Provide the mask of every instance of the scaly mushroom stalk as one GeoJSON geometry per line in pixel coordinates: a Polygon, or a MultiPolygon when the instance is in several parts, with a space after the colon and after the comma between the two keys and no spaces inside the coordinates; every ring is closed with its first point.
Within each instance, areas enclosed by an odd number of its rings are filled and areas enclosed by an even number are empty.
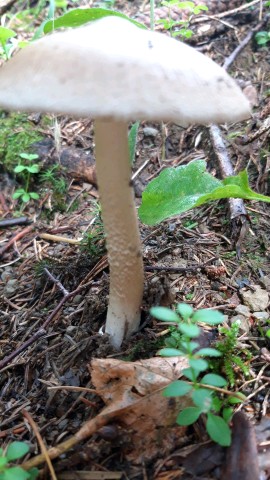
{"type": "Polygon", "coordinates": [[[96,159],[96,163],[98,182],[102,212],[110,270],[110,293],[106,324],[106,332],[111,335],[111,343],[118,349],[121,345],[122,341],[138,329],[140,318],[140,309],[143,292],[143,265],[137,215],[135,207],[133,189],[130,181],[131,173],[128,144],[128,126],[126,122],[120,121],[110,121],[96,120],[95,125],[96,159]]]}

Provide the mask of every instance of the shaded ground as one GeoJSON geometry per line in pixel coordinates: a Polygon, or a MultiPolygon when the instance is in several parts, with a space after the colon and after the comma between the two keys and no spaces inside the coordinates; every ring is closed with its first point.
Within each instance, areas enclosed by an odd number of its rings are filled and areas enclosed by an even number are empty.
{"type": "MultiPolygon", "coordinates": [[[[149,316],[149,308],[154,305],[170,306],[175,302],[186,302],[197,308],[217,308],[231,319],[236,313],[235,309],[243,304],[243,288],[250,292],[260,286],[264,292],[270,292],[269,208],[267,204],[247,203],[247,232],[240,242],[241,257],[237,260],[231,229],[230,213],[226,202],[220,202],[192,211],[152,228],[141,225],[146,278],[141,330],[119,353],[112,350],[106,337],[98,334],[105,321],[109,276],[97,205],[98,193],[93,180],[82,177],[81,161],[93,163],[93,130],[91,122],[59,118],[61,133],[61,149],[66,149],[63,162],[70,174],[65,173],[68,184],[67,192],[55,194],[51,185],[39,184],[40,201],[27,206],[23,213],[32,223],[28,227],[20,226],[0,230],[1,248],[17,233],[24,232],[20,238],[2,253],[0,269],[0,345],[2,358],[12,353],[25,341],[32,338],[63,299],[63,290],[48,276],[53,274],[69,292],[79,289],[53,316],[41,338],[35,340],[28,349],[13,358],[0,371],[0,435],[3,445],[15,439],[29,441],[32,455],[39,452],[37,440],[22,415],[23,408],[28,411],[37,424],[43,439],[48,447],[56,445],[77,432],[85,421],[96,416],[104,404],[94,392],[76,391],[76,387],[93,388],[87,366],[92,358],[113,358],[133,361],[154,356],[163,342],[164,326],[149,316]],[[84,247],[43,237],[47,233],[77,240],[88,234],[84,247]],[[79,165],[76,176],[69,160],[76,150],[79,165]],[[63,389],[65,385],[72,386],[73,390],[63,389]]],[[[179,478],[225,478],[220,465],[225,463],[224,449],[208,443],[202,422],[174,437],[174,447],[159,449],[150,460],[144,452],[134,458],[132,430],[114,421],[68,452],[54,463],[58,478],[80,478],[72,470],[104,471],[104,477],[95,476],[86,478],[170,479],[179,478]]],[[[231,141],[228,147],[236,172],[249,165],[250,183],[256,190],[269,195],[269,129],[252,142],[244,144],[234,137],[235,132],[241,131],[241,138],[248,138],[257,133],[269,114],[269,48],[257,48],[255,41],[251,41],[234,62],[229,72],[241,81],[241,87],[253,86],[254,119],[223,131],[231,141]]],[[[219,174],[207,128],[192,127],[186,130],[174,125],[142,124],[139,129],[134,173],[147,162],[134,181],[138,204],[145,185],[165,167],[183,164],[196,158],[207,159],[210,172],[219,174]]],[[[241,354],[249,369],[249,377],[245,379],[242,371],[235,366],[236,386],[249,397],[243,409],[255,424],[266,421],[265,436],[257,432],[261,466],[265,478],[269,478],[270,467],[262,453],[269,448],[270,429],[268,400],[269,390],[269,341],[264,335],[267,323],[258,319],[252,312],[242,321],[239,356],[242,348],[251,353],[251,358],[241,354]]],[[[199,47],[221,64],[250,30],[258,24],[258,11],[254,13],[243,11],[241,15],[226,18],[231,26],[216,30],[212,24],[212,34],[193,38],[199,47]]],[[[5,219],[13,216],[18,207],[12,199],[16,181],[3,168],[1,182],[1,214],[5,219]]],[[[47,138],[47,143],[33,147],[46,167],[56,160],[52,129],[37,118],[35,130],[47,138]]],[[[134,17],[142,2],[116,2],[115,7],[134,17]]],[[[207,343],[218,333],[207,334],[207,343]]],[[[236,440],[240,443],[244,440],[238,432],[236,440]]],[[[45,468],[44,478],[51,478],[45,468]]],[[[248,452],[244,462],[249,464],[248,452]]],[[[235,478],[227,472],[226,478],[235,478]]]]}

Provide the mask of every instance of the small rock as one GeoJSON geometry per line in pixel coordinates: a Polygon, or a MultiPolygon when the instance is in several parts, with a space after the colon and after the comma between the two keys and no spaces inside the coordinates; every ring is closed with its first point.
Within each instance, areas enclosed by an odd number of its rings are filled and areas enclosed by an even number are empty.
{"type": "Polygon", "coordinates": [[[73,333],[75,329],[76,330],[78,329],[78,327],[73,325],[69,325],[66,329],[66,333],[69,334],[73,333]]]}
{"type": "Polygon", "coordinates": [[[236,305],[235,311],[239,314],[249,318],[251,314],[250,310],[249,309],[246,305],[241,304],[237,306],[236,305]]]}
{"type": "Polygon", "coordinates": [[[265,311],[260,311],[258,312],[254,312],[252,315],[255,319],[261,322],[265,321],[269,319],[269,314],[265,311]]]}
{"type": "Polygon", "coordinates": [[[143,129],[143,133],[145,137],[156,137],[158,134],[159,133],[157,129],[150,127],[146,127],[143,129]]]}
{"type": "Polygon", "coordinates": [[[231,316],[230,323],[232,324],[236,322],[239,322],[239,329],[240,333],[249,333],[250,328],[250,324],[246,316],[238,314],[232,317],[231,316]]]}
{"type": "Polygon", "coordinates": [[[265,276],[261,277],[260,281],[264,286],[266,290],[270,292],[270,277],[268,276],[265,276]]]}
{"type": "Polygon", "coordinates": [[[261,311],[266,309],[269,303],[269,295],[266,290],[262,289],[260,286],[256,285],[255,287],[254,285],[254,291],[252,290],[248,290],[242,289],[241,288],[240,293],[243,299],[244,304],[249,307],[249,309],[253,312],[261,311]]]}
{"type": "Polygon", "coordinates": [[[8,298],[14,295],[18,289],[18,281],[15,279],[9,279],[5,287],[4,288],[4,293],[8,298]]]}
{"type": "Polygon", "coordinates": [[[73,299],[73,303],[77,305],[80,304],[84,297],[81,295],[75,295],[75,297],[73,299]]]}

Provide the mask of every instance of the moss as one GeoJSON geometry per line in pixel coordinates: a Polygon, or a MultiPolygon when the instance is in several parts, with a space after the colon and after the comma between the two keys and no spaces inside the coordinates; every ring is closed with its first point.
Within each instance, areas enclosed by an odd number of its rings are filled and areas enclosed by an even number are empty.
{"type": "Polygon", "coordinates": [[[0,111],[0,163],[4,166],[5,170],[11,172],[17,164],[19,159],[18,154],[26,152],[27,154],[32,143],[42,140],[42,136],[35,128],[35,127],[28,119],[28,115],[15,113],[8,114],[0,111]]]}

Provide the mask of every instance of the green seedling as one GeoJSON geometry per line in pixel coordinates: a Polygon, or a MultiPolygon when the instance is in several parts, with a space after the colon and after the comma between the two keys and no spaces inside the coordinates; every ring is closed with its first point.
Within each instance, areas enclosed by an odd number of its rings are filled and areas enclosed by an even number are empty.
{"type": "MultiPolygon", "coordinates": [[[[35,192],[29,192],[30,181],[33,175],[39,172],[40,168],[38,164],[32,164],[28,165],[21,162],[13,169],[16,174],[21,174],[23,178],[24,182],[24,188],[20,188],[15,191],[13,195],[13,199],[21,199],[23,203],[28,203],[31,199],[35,200],[39,199],[39,195],[35,192]]],[[[19,155],[21,159],[26,160],[29,162],[32,162],[38,158],[38,155],[32,154],[23,153],[19,155]]]]}
{"type": "Polygon", "coordinates": [[[55,165],[50,168],[49,168],[40,174],[40,181],[42,182],[51,184],[52,187],[56,194],[63,194],[66,192],[67,188],[67,184],[64,178],[62,177],[58,177],[60,167],[59,165],[55,165]]]}
{"type": "Polygon", "coordinates": [[[270,43],[270,31],[261,31],[257,33],[256,32],[255,39],[256,41],[259,46],[265,46],[269,41],[270,43]]]}
{"type": "Polygon", "coordinates": [[[236,381],[235,367],[238,367],[240,373],[242,372],[247,378],[249,375],[249,362],[252,357],[250,353],[238,346],[238,341],[240,325],[240,322],[236,321],[237,322],[232,323],[231,327],[220,327],[219,330],[220,334],[223,335],[223,339],[216,343],[216,349],[220,352],[221,356],[213,361],[213,367],[220,371],[224,371],[230,385],[230,386],[234,386],[236,381]]]}
{"type": "Polygon", "coordinates": [[[193,33],[189,28],[190,21],[193,15],[197,15],[202,11],[206,11],[209,9],[204,5],[195,5],[195,3],[191,1],[186,1],[182,2],[178,0],[171,0],[167,1],[162,1],[162,5],[168,7],[169,11],[169,18],[157,21],[158,24],[162,24],[164,29],[170,31],[171,36],[175,37],[177,36],[181,36],[187,39],[192,37],[193,33]],[[171,7],[176,7],[183,10],[188,11],[188,19],[184,20],[174,21],[171,17],[171,7]]]}
{"type": "Polygon", "coordinates": [[[4,56],[4,57],[7,61],[10,57],[12,52],[16,47],[16,43],[18,42],[13,42],[12,39],[16,36],[16,32],[3,26],[0,26],[0,55],[4,56]]]}
{"type": "Polygon", "coordinates": [[[182,371],[185,380],[177,380],[166,387],[163,393],[166,397],[179,397],[189,394],[194,405],[181,410],[176,420],[179,425],[185,426],[193,424],[202,415],[206,417],[206,430],[211,439],[222,446],[229,446],[231,442],[231,432],[228,423],[233,413],[230,403],[243,402],[245,397],[237,393],[232,393],[226,390],[227,382],[225,378],[214,373],[206,373],[209,368],[209,363],[205,357],[213,358],[221,356],[221,352],[214,348],[200,348],[199,343],[193,340],[200,336],[201,330],[197,323],[202,323],[213,326],[223,323],[223,314],[213,310],[199,310],[195,312],[191,306],[186,304],[177,304],[176,312],[164,307],[155,307],[150,310],[151,315],[174,326],[178,334],[173,335],[171,345],[160,350],[158,354],[165,357],[182,356],[188,360],[189,367],[182,371]],[[228,400],[223,400],[222,395],[228,395],[228,400]]]}
{"type": "Polygon", "coordinates": [[[11,463],[21,458],[29,452],[29,446],[23,442],[15,441],[11,442],[5,451],[0,447],[0,480],[35,480],[39,474],[38,469],[34,468],[28,471],[26,471],[22,468],[18,466],[13,466],[11,463]]]}

